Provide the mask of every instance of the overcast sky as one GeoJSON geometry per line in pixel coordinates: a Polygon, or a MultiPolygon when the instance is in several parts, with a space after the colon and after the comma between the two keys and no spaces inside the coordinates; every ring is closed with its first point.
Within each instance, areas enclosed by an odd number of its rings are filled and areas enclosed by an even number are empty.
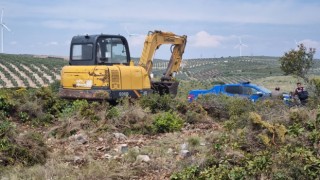
{"type": "MultiPolygon", "coordinates": [[[[4,8],[4,14],[3,21],[13,32],[4,31],[4,53],[56,55],[68,56],[71,36],[82,34],[121,34],[128,38],[132,57],[140,57],[145,36],[148,31],[157,30],[170,31],[180,35],[188,35],[188,41],[184,56],[184,59],[204,57],[239,56],[239,48],[236,47],[240,37],[247,46],[242,48],[242,55],[250,56],[251,55],[282,56],[285,51],[295,48],[297,42],[317,49],[316,57],[320,58],[320,1],[316,0],[223,0],[104,0],[53,0],[49,1],[41,0],[1,0],[0,8],[4,8]],[[128,37],[127,30],[132,33],[141,35],[128,37]]],[[[155,57],[169,59],[169,46],[164,46],[157,53],[155,57]]]]}

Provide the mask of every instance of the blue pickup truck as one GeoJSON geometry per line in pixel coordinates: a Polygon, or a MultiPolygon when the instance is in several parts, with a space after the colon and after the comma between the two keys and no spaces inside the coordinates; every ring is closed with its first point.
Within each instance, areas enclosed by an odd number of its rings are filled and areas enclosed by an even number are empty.
{"type": "Polygon", "coordinates": [[[206,90],[191,90],[188,95],[188,101],[191,102],[199,97],[200,95],[213,94],[217,95],[222,94],[229,96],[236,96],[240,97],[247,98],[254,102],[261,98],[267,97],[271,97],[271,91],[263,87],[253,84],[249,82],[241,82],[243,83],[233,84],[229,84],[217,85],[213,86],[213,88],[206,90]]]}

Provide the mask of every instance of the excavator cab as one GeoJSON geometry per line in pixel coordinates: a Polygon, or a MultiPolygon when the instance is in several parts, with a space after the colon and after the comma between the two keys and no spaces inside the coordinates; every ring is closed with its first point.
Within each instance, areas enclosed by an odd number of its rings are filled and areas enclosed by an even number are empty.
{"type": "Polygon", "coordinates": [[[116,64],[129,65],[130,61],[130,54],[127,40],[123,36],[111,35],[106,35],[100,34],[102,35],[93,35],[77,36],[73,37],[72,42],[71,40],[70,59],[69,64],[72,65],[112,65],[116,64]]]}

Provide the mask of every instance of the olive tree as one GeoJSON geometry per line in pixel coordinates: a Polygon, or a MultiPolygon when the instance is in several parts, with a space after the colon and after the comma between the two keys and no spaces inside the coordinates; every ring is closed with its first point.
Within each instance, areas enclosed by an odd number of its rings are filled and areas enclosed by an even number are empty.
{"type": "Polygon", "coordinates": [[[313,57],[316,51],[315,48],[310,48],[307,52],[307,48],[302,44],[299,44],[297,50],[293,49],[285,53],[280,59],[281,67],[280,67],[283,72],[287,75],[293,75],[301,78],[307,82],[309,81],[308,77],[307,76],[308,72],[314,63],[314,59],[313,57]]]}

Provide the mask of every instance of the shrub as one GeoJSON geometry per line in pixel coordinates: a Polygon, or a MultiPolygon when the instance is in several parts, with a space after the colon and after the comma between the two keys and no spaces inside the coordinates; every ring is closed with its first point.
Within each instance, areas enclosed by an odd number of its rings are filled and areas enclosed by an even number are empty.
{"type": "Polygon", "coordinates": [[[108,110],[106,116],[108,119],[119,118],[120,114],[120,112],[118,108],[114,106],[112,107],[110,107],[112,108],[108,110]]]}
{"type": "Polygon", "coordinates": [[[146,96],[142,96],[144,97],[140,98],[139,103],[143,109],[148,108],[150,109],[152,113],[155,113],[161,111],[168,111],[172,109],[171,106],[172,101],[172,97],[169,96],[171,95],[162,95],[162,96],[156,93],[146,96]]]}
{"type": "Polygon", "coordinates": [[[269,137],[265,132],[261,132],[258,136],[261,140],[266,146],[270,146],[271,145],[270,143],[271,141],[274,145],[276,139],[274,138],[276,138],[282,143],[284,143],[285,139],[285,135],[287,132],[287,130],[285,126],[280,124],[271,124],[265,121],[263,121],[260,115],[254,112],[250,112],[249,117],[249,118],[252,122],[254,126],[258,126],[258,128],[262,128],[267,130],[268,133],[272,134],[272,137],[269,137]]]}
{"type": "Polygon", "coordinates": [[[251,157],[248,158],[250,158],[247,162],[246,168],[249,174],[252,175],[256,175],[264,173],[270,173],[271,167],[273,163],[272,164],[271,154],[270,154],[267,152],[260,152],[255,155],[251,157]]]}
{"type": "Polygon", "coordinates": [[[45,163],[47,156],[47,152],[48,150],[40,134],[33,132],[29,132],[26,134],[16,137],[14,126],[8,121],[0,121],[0,166],[12,165],[13,164],[20,163],[27,166],[36,164],[40,163],[41,164],[45,163]]]}
{"type": "Polygon", "coordinates": [[[237,98],[230,98],[227,105],[229,114],[231,116],[240,116],[245,113],[252,111],[254,107],[253,103],[247,99],[237,98]]]}
{"type": "Polygon", "coordinates": [[[201,114],[199,114],[193,111],[188,111],[186,114],[186,122],[191,124],[195,124],[195,123],[200,121],[203,117],[203,115],[201,114]]]}
{"type": "Polygon", "coordinates": [[[195,102],[189,103],[185,101],[176,101],[177,105],[175,106],[177,111],[185,115],[186,122],[192,124],[194,124],[198,122],[204,122],[208,119],[206,110],[201,106],[201,104],[195,102]]]}
{"type": "Polygon", "coordinates": [[[291,123],[289,124],[298,123],[305,123],[308,119],[308,117],[309,119],[308,114],[306,109],[291,109],[290,111],[289,118],[291,123]]]}
{"type": "Polygon", "coordinates": [[[197,102],[199,102],[208,113],[211,117],[221,119],[228,119],[232,116],[238,116],[238,117],[245,113],[252,111],[254,107],[253,103],[247,99],[240,98],[234,97],[230,97],[223,95],[205,95],[198,99],[197,102]]]}
{"type": "Polygon", "coordinates": [[[53,93],[58,93],[60,86],[60,81],[59,80],[55,80],[54,82],[49,85],[49,87],[53,93]]]}
{"type": "Polygon", "coordinates": [[[197,136],[191,136],[188,140],[188,144],[189,144],[194,147],[200,145],[200,138],[197,136]]]}
{"type": "Polygon", "coordinates": [[[171,132],[178,131],[182,128],[183,124],[183,121],[176,113],[172,112],[164,112],[157,115],[156,116],[154,121],[153,124],[154,127],[156,132],[161,133],[171,132]]]}
{"type": "Polygon", "coordinates": [[[180,180],[191,179],[195,179],[199,176],[199,172],[200,172],[198,167],[196,166],[192,166],[185,168],[183,171],[175,173],[172,175],[170,177],[171,180],[180,180]]]}
{"type": "Polygon", "coordinates": [[[35,95],[37,99],[38,99],[42,107],[43,112],[47,112],[55,116],[59,114],[65,107],[68,103],[68,101],[58,98],[56,92],[53,91],[52,88],[48,87],[43,87],[39,89],[35,92],[35,95]]]}
{"type": "Polygon", "coordinates": [[[9,122],[11,121],[5,120],[0,120],[0,138],[5,138],[3,137],[11,136],[13,132],[13,125],[9,122]]]}
{"type": "Polygon", "coordinates": [[[19,139],[17,139],[18,145],[13,146],[11,151],[9,151],[16,160],[21,163],[28,166],[38,164],[44,164],[46,161],[48,149],[43,140],[42,135],[39,134],[34,132],[30,132],[23,136],[19,139]]]}
{"type": "Polygon", "coordinates": [[[8,98],[3,96],[0,96],[0,110],[6,113],[7,114],[9,114],[13,112],[15,108],[14,104],[11,102],[10,102],[8,98]]]}
{"type": "MultiPolygon", "coordinates": [[[[123,128],[124,127],[125,127],[123,130],[125,134],[154,134],[153,121],[152,116],[148,113],[144,111],[143,110],[140,106],[134,105],[136,106],[130,106],[129,109],[123,112],[121,117],[119,121],[114,123],[119,124],[121,124],[123,128]]],[[[117,125],[118,128],[121,125],[117,125]]]]}
{"type": "MultiPolygon", "coordinates": [[[[28,101],[25,103],[18,106],[18,111],[24,114],[27,114],[30,118],[28,119],[32,120],[34,118],[40,117],[43,113],[41,103],[37,100],[33,101],[28,101]]],[[[22,115],[18,114],[18,118],[19,117],[22,115]]]]}
{"type": "Polygon", "coordinates": [[[24,112],[19,112],[18,115],[19,120],[22,122],[26,122],[30,120],[30,117],[28,113],[24,112]]]}
{"type": "Polygon", "coordinates": [[[218,95],[206,95],[197,99],[197,102],[201,104],[203,108],[207,111],[208,115],[212,117],[212,118],[223,119],[228,119],[230,116],[228,110],[228,101],[230,97],[229,97],[222,95],[216,96],[218,95]]]}

